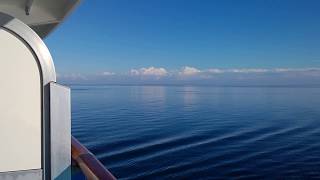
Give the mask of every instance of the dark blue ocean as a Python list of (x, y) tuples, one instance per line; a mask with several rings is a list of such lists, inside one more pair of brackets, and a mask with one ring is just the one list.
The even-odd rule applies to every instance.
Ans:
[(320, 178), (320, 88), (284, 87), (203, 87), (181, 86), (72, 86), (72, 132), (74, 136), (91, 150), (112, 173), (120, 179), (283, 179), (301, 179)]

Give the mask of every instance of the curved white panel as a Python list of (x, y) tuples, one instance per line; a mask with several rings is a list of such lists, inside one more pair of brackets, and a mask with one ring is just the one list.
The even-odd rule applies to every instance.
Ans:
[(12, 34), (1, 28), (0, 29), (0, 129), (0, 172), (36, 169), (41, 168), (41, 95), (41, 79), (38, 65), (36, 60), (29, 48), (19, 39)]

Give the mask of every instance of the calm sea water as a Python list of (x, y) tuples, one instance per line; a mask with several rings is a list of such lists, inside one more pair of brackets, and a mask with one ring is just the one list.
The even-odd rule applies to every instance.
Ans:
[(207, 87), (132, 86), (72, 86), (72, 134), (89, 148), (115, 176), (121, 179), (219, 179), (223, 178), (234, 179), (291, 179), (320, 178), (320, 88), (281, 88)]

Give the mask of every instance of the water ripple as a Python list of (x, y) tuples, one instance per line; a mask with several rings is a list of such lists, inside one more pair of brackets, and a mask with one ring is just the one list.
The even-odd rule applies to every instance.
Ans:
[(153, 87), (107, 86), (105, 87), (80, 87), (73, 90), (73, 116), (72, 133), (82, 142), (120, 179), (174, 179), (295, 179), (320, 178), (320, 109), (320, 99), (319, 88), (303, 88), (291, 89), (287, 94), (288, 88), (242, 88), (180, 87)]

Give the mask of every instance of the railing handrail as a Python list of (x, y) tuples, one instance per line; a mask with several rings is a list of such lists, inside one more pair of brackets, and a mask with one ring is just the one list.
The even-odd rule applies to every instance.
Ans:
[(89, 150), (80, 143), (77, 139), (72, 136), (71, 137), (71, 150), (72, 158), (77, 164), (86, 177), (87, 179), (92, 180), (116, 180), (116, 179), (102, 164)]

